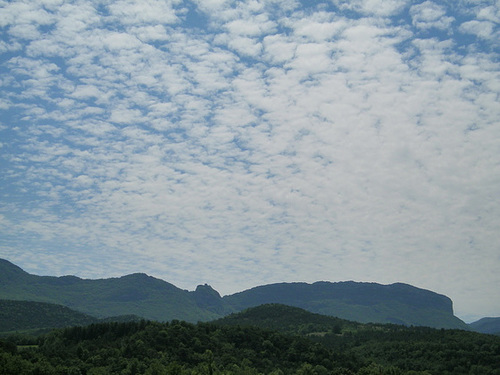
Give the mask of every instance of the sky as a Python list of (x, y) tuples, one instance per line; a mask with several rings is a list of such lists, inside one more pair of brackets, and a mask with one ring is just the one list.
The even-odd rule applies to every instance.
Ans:
[(486, 316), (500, 316), (500, 0), (323, 0), (307, 1), (283, 0), (73, 0), (0, 1), (0, 256), (36, 275), (74, 275), (84, 278), (108, 278), (141, 271), (190, 291), (207, 282), (223, 296), (268, 283), (331, 281), (402, 282), (450, 296), (457, 316), (468, 322)]

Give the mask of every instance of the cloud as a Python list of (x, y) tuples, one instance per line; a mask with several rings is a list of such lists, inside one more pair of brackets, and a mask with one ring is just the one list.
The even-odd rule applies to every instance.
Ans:
[(344, 19), (337, 19), (328, 13), (318, 13), (313, 14), (313, 17), (309, 17), (291, 24), (294, 28), (294, 32), (296, 35), (305, 37), (315, 42), (327, 41), (338, 35), (340, 31), (347, 27), (346, 20)]
[(147, 0), (140, 3), (130, 0), (124, 0), (120, 1), (116, 1), (109, 5), (108, 10), (111, 16), (119, 18), (120, 22), (126, 25), (135, 25), (152, 23), (167, 24), (176, 23), (178, 20), (174, 6), (180, 4), (181, 2), (177, 0), (164, 1), (156, 0)]
[(500, 10), (498, 6), (492, 5), (491, 6), (487, 6), (483, 8), (481, 8), (477, 14), (477, 19), (487, 20), (495, 23), (499, 23), (500, 21)]
[[(3, 255), (34, 272), (74, 273), (86, 277), (102, 277), (140, 271), (149, 273), (187, 289), (206, 281), (226, 294), (267, 282), (332, 280), (403, 281), (450, 295), (463, 315), (499, 311), (482, 285), (498, 283), (496, 258), (498, 203), (494, 196), (498, 185), (498, 62), (494, 47), (495, 27), (488, 28), (498, 14), (492, 5), (462, 12), (429, 1), (413, 6), (407, 1), (336, 1), (303, 8), (298, 2), (195, 1), (188, 10), (182, 2), (146, 2), (142, 13), (135, 2), (124, 1), (98, 7), (86, 1), (72, 4), (13, 2), (3, 9), (2, 51), (6, 62), (1, 68), (2, 154), (1, 223)], [(482, 35), (480, 44), (468, 43), (464, 33)], [(62, 253), (67, 265), (55, 260)], [(472, 305), (468, 288), (476, 296)]]
[(1, 19), (0, 26), (4, 27), (10, 25), (18, 24), (19, 25), (32, 26), (39, 25), (37, 26), (49, 25), (53, 22), (53, 18), (51, 14), (37, 4), (21, 2), (13, 2), (6, 5), (0, 12)]
[(259, 17), (255, 18), (248, 20), (239, 19), (228, 22), (225, 26), (228, 30), (230, 34), (234, 34), (239, 35), (253, 37), (259, 36), (263, 34), (268, 34), (274, 30), (274, 22), (270, 22), (264, 16), (260, 22)]
[(386, 1), (380, 0), (356, 0), (352, 1), (342, 0), (332, 0), (333, 3), (338, 7), (343, 10), (352, 10), (367, 15), (381, 16), (384, 17), (393, 16), (397, 14), (405, 8), (409, 2), (406, 0), (390, 0)]
[(453, 17), (446, 16), (446, 10), (444, 7), (437, 4), (431, 1), (426, 1), (420, 4), (414, 5), (410, 8), (410, 14), (412, 18), (412, 22), (414, 26), (420, 29), (427, 29), (434, 28), (442, 30), (446, 30), (450, 28), (451, 23), (455, 20)]
[(493, 36), (494, 24), (488, 21), (480, 21), (472, 20), (464, 23), (460, 25), (460, 31), (466, 33), (473, 34), (481, 38), (488, 39)]
[(264, 50), (265, 54), (264, 57), (267, 61), (271, 61), (271, 63), (279, 65), (293, 58), (297, 45), (282, 36), (278, 35), (271, 35), (265, 37), (264, 42)]

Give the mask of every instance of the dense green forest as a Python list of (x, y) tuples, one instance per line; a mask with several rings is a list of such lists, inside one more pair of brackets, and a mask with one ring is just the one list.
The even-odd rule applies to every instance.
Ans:
[(24, 301), (0, 300), (0, 332), (50, 328), (56, 328), (74, 325), (85, 325), (98, 322), (98, 319), (90, 316), (70, 309), (64, 306), (40, 302)]
[(79, 326), (102, 322), (117, 322), (138, 321), (142, 319), (134, 315), (125, 315), (99, 319), (64, 306), (49, 303), (29, 301), (0, 300), (0, 337), (10, 333), (17, 333), (40, 334), (49, 331), (54, 328), (60, 328), (72, 326)]
[(230, 316), (226, 321), (193, 324), (181, 321), (163, 323), (146, 321), (101, 323), (55, 330), (39, 337), (14, 336), (6, 337), (0, 341), (0, 374), (82, 374), (87, 375), (110, 374), (205, 374), (209, 375), (258, 374), (368, 375), (373, 374), (409, 375), (438, 374), (500, 374), (500, 337), (464, 331), (390, 325), (355, 323), (311, 313), (295, 308), (279, 305), (267, 305)]

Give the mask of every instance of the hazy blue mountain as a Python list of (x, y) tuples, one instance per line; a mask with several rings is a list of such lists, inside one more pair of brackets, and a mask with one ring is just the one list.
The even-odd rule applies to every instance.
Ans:
[(213, 312), (209, 308), (199, 307), (195, 298), (197, 293), (180, 289), (173, 285), (162, 280), (140, 273), (128, 275), (118, 278), (113, 278), (93, 280), (83, 279), (73, 276), (56, 277), (31, 275), (6, 260), (0, 260), (0, 298), (4, 299), (46, 302), (64, 305), (78, 311), (100, 318), (128, 314), (134, 314), (148, 319), (162, 321), (176, 319), (189, 321), (208, 320), (217, 318), (221, 315)]
[(213, 320), (255, 306), (272, 303), (299, 307), (311, 312), (361, 322), (391, 323), (409, 325), (467, 329), (467, 325), (453, 315), (452, 302), (448, 297), (430, 291), (399, 283), (390, 285), (371, 283), (346, 282), (284, 283), (260, 286), (228, 296), (223, 297), (208, 285), (200, 285), (192, 292), (180, 289), (165, 281), (140, 273), (114, 278), (91, 280), (70, 276), (57, 277), (32, 275), (6, 260), (0, 260), (0, 299), (35, 301), (59, 304), (98, 318), (121, 315), (132, 314), (152, 320), (167, 321), (175, 319), (193, 322)]
[(474, 331), (482, 333), (493, 334), (500, 335), (500, 317), (486, 317), (474, 322), (469, 324), (469, 328)]
[(264, 304), (276, 303), (299, 307), (312, 312), (360, 322), (366, 322), (389, 323), (447, 328), (456, 328), (467, 329), (467, 325), (462, 321), (453, 315), (452, 301), (448, 297), (426, 290), (400, 283), (385, 285), (373, 283), (362, 283), (349, 281), (333, 283), (329, 282), (317, 282), (312, 284), (302, 283), (283, 283), (260, 286), (229, 296), (223, 297), (225, 301), (237, 311)]

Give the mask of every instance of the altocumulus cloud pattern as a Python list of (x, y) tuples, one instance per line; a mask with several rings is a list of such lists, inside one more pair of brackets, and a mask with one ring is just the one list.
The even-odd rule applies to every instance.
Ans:
[(407, 0), (255, 1), (209, 0), (80, 0), (0, 1), (0, 255), (34, 273), (88, 277), (108, 277), (143, 271), (188, 289), (207, 281), (224, 294), (277, 281), (355, 280), (387, 283), (401, 281), (450, 295), (461, 318), (500, 314), (500, 229), (499, 0), (411, 1)]

